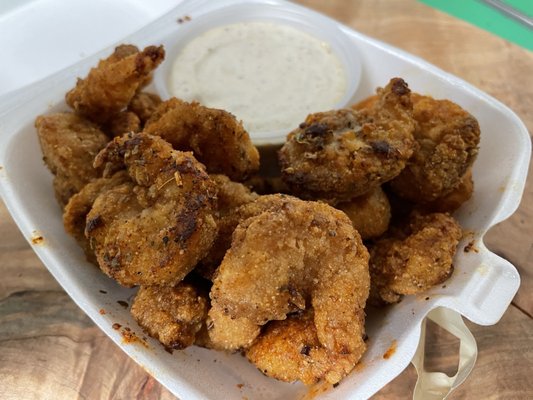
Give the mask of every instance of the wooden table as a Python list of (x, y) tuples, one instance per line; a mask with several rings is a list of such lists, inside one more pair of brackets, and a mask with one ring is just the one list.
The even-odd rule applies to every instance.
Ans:
[[(4, 207), (0, 204), (0, 371), (0, 399), (75, 399), (174, 399), (172, 395), (124, 354), (81, 312), (49, 274), (21, 235)], [(406, 0), (299, 0), (303, 4), (329, 15), (354, 28), (419, 56), (473, 84), (511, 107), (533, 132), (533, 54), (475, 27), (414, 1)], [(494, 399), (533, 399), (533, 225), (533, 185), (528, 185), (520, 208), (514, 216), (493, 229), (486, 237), (488, 246), (518, 266), (522, 277), (521, 289), (499, 324), (489, 327), (482, 327), (469, 323), (478, 343), (479, 355), (475, 369), (468, 379), (453, 395), (453, 399), (473, 398)], [(409, 368), (376, 395), (375, 399), (409, 398), (416, 378), (413, 367)], [(452, 344), (447, 336), (436, 331), (432, 363), (449, 367), (453, 361), (447, 355)]]

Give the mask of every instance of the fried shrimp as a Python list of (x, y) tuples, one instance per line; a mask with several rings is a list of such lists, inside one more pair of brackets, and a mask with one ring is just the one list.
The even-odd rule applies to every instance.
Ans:
[(232, 318), (246, 318), (258, 325), (263, 325), (271, 320), (284, 320), (288, 313), (312, 306), (314, 310), (314, 321), (320, 343), (330, 351), (340, 353), (363, 353), (365, 346), (362, 338), (363, 334), (364, 308), (369, 289), (368, 254), (358, 234), (345, 214), (323, 203), (303, 201), (290, 196), (273, 195), (265, 196), (240, 208), (249, 212), (254, 209), (260, 212), (240, 222), (233, 235), (232, 244), (216, 274), (211, 291), (212, 308), (209, 313), (214, 326), (223, 322), (216, 319), (216, 312), (221, 312)]
[(87, 218), (85, 233), (96, 255), (100, 269), (124, 286), (143, 285), (173, 285), (181, 281), (205, 255), (213, 243), (217, 232), (216, 224), (213, 216), (216, 204), (216, 185), (211, 181), (204, 168), (191, 154), (173, 150), (170, 145), (159, 137), (138, 133), (116, 138), (99, 153), (95, 160), (95, 167), (105, 166), (104, 175), (109, 176), (117, 170), (126, 169), (132, 181), (113, 188), (98, 196)]
[(453, 102), (446, 100), (437, 100), (430, 97), (413, 94), (414, 117), (417, 123), (415, 131), (415, 138), (419, 146), (407, 166), (400, 175), (390, 182), (391, 189), (400, 196), (417, 203), (425, 203), (433, 201), (446, 195), (459, 185), (462, 178), (473, 163), (477, 155), (480, 138), (480, 129), (477, 120), (470, 114)]
[(125, 108), (138, 90), (149, 78), (150, 74), (164, 59), (164, 47), (148, 46), (141, 53), (133, 46), (126, 45), (117, 47), (112, 55), (106, 59), (100, 61), (97, 67), (93, 68), (85, 79), (78, 79), (76, 87), (66, 94), (66, 102), (78, 113), (96, 122), (101, 123), (108, 121), (111, 117)]
[(348, 109), (311, 114), (299, 127), (288, 135), (287, 141), (279, 152), (283, 180), (287, 183), (294, 194), (307, 199), (326, 199), (330, 203), (346, 201), (366, 193), (397, 176), (405, 166), (415, 147), (413, 136), (414, 126), (410, 93), (406, 83), (401, 78), (393, 78), (384, 89), (378, 89), (378, 100), (372, 108), (359, 111)]
[(394, 303), (399, 301), (401, 295), (409, 295), (419, 293), (429, 289), (433, 286), (443, 282), (450, 277), (453, 271), (452, 261), (459, 241), (462, 235), (462, 231), (458, 223), (448, 214), (439, 213), (425, 215), (415, 214), (407, 225), (393, 230), (385, 237), (376, 242), (370, 249), (371, 300), (373, 304), (386, 303)]
[(148, 334), (161, 342), (167, 349), (183, 349), (193, 344), (202, 327), (207, 314), (208, 300), (206, 296), (201, 294), (192, 284), (181, 282), (174, 287), (154, 286), (141, 286), (132, 304), (131, 313), (135, 320)]
[(62, 207), (67, 203), (71, 196), (78, 192), (88, 183), (99, 176), (99, 172), (93, 168), (93, 159), (108, 142), (107, 136), (94, 124), (80, 116), (70, 113), (56, 113), (37, 117), (35, 123), (45, 163), (54, 175), (54, 186), (56, 198)]
[(235, 181), (242, 181), (259, 169), (259, 154), (242, 125), (234, 116), (226, 111), (204, 107), (197, 103), (189, 103), (173, 98), (162, 103), (156, 110), (146, 124), (144, 131), (147, 133), (160, 136), (171, 144), (176, 150), (192, 151), (197, 159), (206, 165), (208, 173), (223, 174)]
[(128, 110), (136, 114), (139, 118), (143, 126), (149, 119), (155, 111), (162, 101), (160, 97), (156, 94), (149, 93), (145, 92), (137, 92), (128, 105)]
[(469, 169), (459, 182), (459, 184), (455, 187), (448, 194), (433, 201), (422, 205), (423, 209), (432, 212), (455, 212), (464, 203), (470, 199), (474, 190), (474, 185), (471, 168)]
[(388, 228), (391, 217), (391, 207), (388, 198), (380, 186), (365, 195), (355, 198), (348, 202), (338, 204), (336, 207), (345, 213), (350, 219), (354, 227), (359, 233), (364, 241), (365, 240), (377, 237), (384, 233)]
[(237, 211), (240, 206), (251, 202), (258, 198), (257, 194), (250, 191), (247, 187), (242, 184), (232, 181), (227, 177), (223, 175), (210, 175), (210, 177), (217, 186), (218, 190), (217, 199), (217, 212), (215, 218), (218, 229), (218, 233), (214, 243), (207, 255), (200, 263), (195, 270), (205, 278), (210, 280), (217, 267), (219, 266), (226, 252), (230, 248), (232, 234), (242, 217)]
[(111, 137), (121, 136), (126, 133), (132, 132), (135, 133), (141, 131), (141, 122), (138, 116), (134, 113), (129, 111), (124, 110), (114, 115), (110, 120), (109, 120), (104, 124), (103, 128), (106, 133)]
[(323, 346), (319, 340), (311, 311), (288, 316), (287, 320), (270, 322), (246, 352), (246, 357), (266, 375), (287, 382), (299, 380), (309, 386), (323, 380), (331, 384), (337, 383), (352, 370), (361, 357), (361, 353), (339, 353), (330, 351)]
[(99, 178), (94, 180), (81, 189), (78, 193), (71, 197), (68, 203), (65, 207), (63, 215), (63, 222), (66, 232), (75, 238), (84, 251), (88, 260), (96, 264), (96, 259), (93, 251), (90, 247), (88, 239), (85, 237), (86, 217), (91, 209), (94, 202), (100, 194), (110, 189), (129, 181), (129, 177), (125, 171), (120, 171), (108, 178)]

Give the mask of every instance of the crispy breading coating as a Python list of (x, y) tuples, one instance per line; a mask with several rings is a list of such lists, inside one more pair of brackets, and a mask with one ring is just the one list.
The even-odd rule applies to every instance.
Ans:
[(213, 216), (216, 205), (216, 185), (211, 181), (204, 168), (191, 154), (173, 150), (170, 145), (159, 137), (138, 133), (116, 138), (99, 153), (95, 160), (95, 166), (105, 166), (104, 176), (109, 176), (116, 171), (126, 168), (132, 181), (109, 190), (97, 197), (88, 215), (85, 232), (96, 255), (100, 268), (108, 275), (124, 286), (143, 285), (174, 285), (182, 280), (206, 254), (216, 237), (217, 229)]
[(175, 98), (171, 98), (160, 105), (146, 124), (144, 131), (147, 133), (160, 136), (171, 144), (176, 150), (193, 151), (196, 158), (206, 165), (208, 173), (223, 174), (235, 181), (242, 181), (259, 169), (259, 154), (242, 124), (233, 115), (226, 111), (205, 107), (195, 102), (189, 103)]
[(201, 294), (192, 284), (181, 282), (174, 287), (160, 286), (140, 286), (131, 308), (131, 314), (140, 326), (151, 336), (157, 339), (166, 347), (170, 349), (183, 349), (193, 344), (198, 333), (201, 329), (207, 314), (208, 300), (206, 296)]
[(218, 228), (218, 233), (214, 243), (207, 255), (196, 268), (196, 271), (205, 278), (210, 280), (223, 259), (226, 252), (231, 247), (231, 239), (233, 232), (240, 221), (241, 217), (237, 210), (241, 206), (257, 199), (258, 195), (250, 190), (242, 184), (232, 181), (224, 175), (210, 175), (210, 177), (217, 186), (218, 190), (217, 197), (217, 212), (215, 216), (215, 220)]
[[(256, 209), (261, 212), (242, 221), (233, 234), (232, 244), (216, 274), (211, 291), (212, 310), (221, 310), (225, 315), (235, 318), (247, 318), (258, 325), (263, 325), (269, 321), (285, 319), (288, 313), (312, 306), (315, 312), (314, 320), (320, 342), (328, 351), (354, 353), (365, 350), (362, 336), (365, 304), (369, 289), (368, 254), (358, 234), (345, 214), (323, 203), (307, 202), (290, 196), (272, 195), (263, 197), (240, 208), (251, 210)], [(218, 321), (210, 310), (209, 314), (214, 325), (224, 321)]]
[(134, 113), (138, 116), (140, 120), (143, 125), (148, 121), (157, 108), (162, 102), (161, 98), (156, 94), (149, 93), (140, 91), (136, 93), (128, 105), (128, 110)]
[(55, 113), (37, 117), (35, 124), (45, 163), (54, 175), (54, 186), (56, 198), (62, 207), (67, 203), (71, 196), (78, 192), (88, 183), (100, 175), (93, 165), (94, 158), (107, 143), (109, 139), (96, 125), (80, 116), (70, 113)]
[(86, 219), (87, 215), (91, 209), (96, 198), (102, 193), (110, 189), (120, 185), (130, 180), (126, 171), (120, 171), (108, 178), (99, 178), (92, 181), (85, 186), (77, 193), (71, 197), (64, 209), (63, 218), (63, 222), (66, 232), (75, 238), (84, 251), (88, 260), (93, 263), (97, 264), (96, 258), (94, 252), (90, 247), (89, 242), (85, 235)]
[(426, 215), (414, 214), (405, 226), (390, 230), (388, 234), (370, 247), (370, 261), (371, 293), (369, 301), (374, 304), (399, 302), (401, 296), (420, 293), (429, 289), (433, 286), (442, 283), (450, 277), (453, 271), (453, 258), (455, 254), (457, 245), (462, 235), (462, 231), (456, 220), (448, 214), (440, 213), (435, 213)]
[(76, 87), (66, 94), (66, 103), (78, 113), (98, 123), (104, 123), (116, 114), (126, 108), (137, 91), (149, 78), (152, 71), (163, 61), (165, 52), (162, 46), (148, 46), (141, 53), (132, 45), (118, 46), (114, 53), (106, 59), (100, 61), (97, 67), (91, 69), (87, 77), (83, 79), (78, 79)]
[(469, 169), (461, 179), (458, 185), (452, 189), (452, 191), (442, 197), (440, 197), (431, 202), (420, 205), (425, 210), (431, 212), (447, 212), (452, 213), (461, 207), (461, 205), (470, 199), (474, 190), (474, 185), (471, 168)]
[(339, 353), (328, 350), (320, 343), (314, 321), (312, 311), (290, 315), (286, 320), (270, 322), (252, 345), (246, 352), (246, 357), (267, 376), (288, 382), (299, 380), (309, 386), (323, 380), (331, 384), (337, 383), (352, 370), (361, 357), (362, 353)]
[(249, 347), (260, 333), (261, 327), (252, 321), (246, 318), (233, 318), (224, 314), (223, 310), (216, 308), (210, 308), (206, 322), (206, 329), (202, 332), (197, 340), (196, 344), (208, 348), (233, 352)]
[(413, 135), (414, 125), (410, 92), (405, 82), (399, 78), (393, 78), (384, 89), (378, 89), (378, 100), (374, 107), (359, 111), (347, 109), (311, 114), (300, 127), (290, 133), (279, 154), (283, 180), (288, 184), (294, 194), (307, 199), (325, 199), (331, 204), (348, 200), (366, 193), (398, 175), (405, 166), (415, 147)]
[(413, 94), (413, 114), (417, 124), (415, 131), (415, 138), (419, 146), (413, 155), (404, 171), (390, 183), (391, 188), (400, 196), (417, 203), (425, 203), (433, 201), (446, 195), (459, 185), (462, 178), (473, 163), (477, 155), (480, 138), (480, 128), (476, 119), (458, 105), (448, 100), (437, 100), (430, 97)]
[(337, 204), (336, 208), (344, 212), (350, 219), (354, 227), (359, 233), (363, 240), (374, 238), (383, 234), (388, 228), (391, 217), (391, 208), (387, 196), (380, 186), (365, 195), (355, 198), (348, 202)]
[(111, 117), (111, 119), (106, 122), (103, 127), (104, 131), (111, 137), (121, 136), (126, 133), (130, 133), (131, 132), (136, 133), (141, 131), (141, 121), (137, 115), (131, 111), (123, 110)]

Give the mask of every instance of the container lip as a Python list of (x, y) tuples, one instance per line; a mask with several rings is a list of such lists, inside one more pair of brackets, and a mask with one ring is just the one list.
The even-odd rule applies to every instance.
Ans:
[[(362, 69), (361, 58), (350, 35), (340, 27), (338, 23), (318, 13), (308, 13), (305, 9), (289, 7), (282, 3), (263, 3), (251, 2), (233, 4), (196, 14), (194, 18), (183, 25), (179, 31), (166, 36), (166, 46), (167, 62), (163, 63), (154, 74), (154, 86), (163, 99), (173, 97), (169, 89), (170, 73), (176, 56), (189, 42), (203, 33), (218, 27), (240, 23), (257, 22), (271, 22), (290, 26), (311, 36), (327, 44), (340, 61), (346, 76), (346, 85), (344, 93), (340, 100), (331, 106), (331, 110), (345, 107), (350, 104), (358, 88), (361, 79)], [(294, 121), (294, 128), (257, 131), (248, 131), (254, 144), (274, 144), (284, 142), (289, 131), (295, 128), (301, 121)]]

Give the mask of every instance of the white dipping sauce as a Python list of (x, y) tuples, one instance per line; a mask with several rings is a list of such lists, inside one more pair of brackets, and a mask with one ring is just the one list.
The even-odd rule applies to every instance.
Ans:
[(217, 27), (205, 32), (187, 43), (175, 58), (170, 75), (170, 94), (187, 101), (195, 100), (206, 106), (227, 110), (243, 121), (245, 128), (251, 133), (294, 129), (310, 113), (332, 109), (345, 94), (347, 84), (346, 71), (340, 60), (328, 44), (291, 26), (278, 23), (262, 22), (248, 22)]

